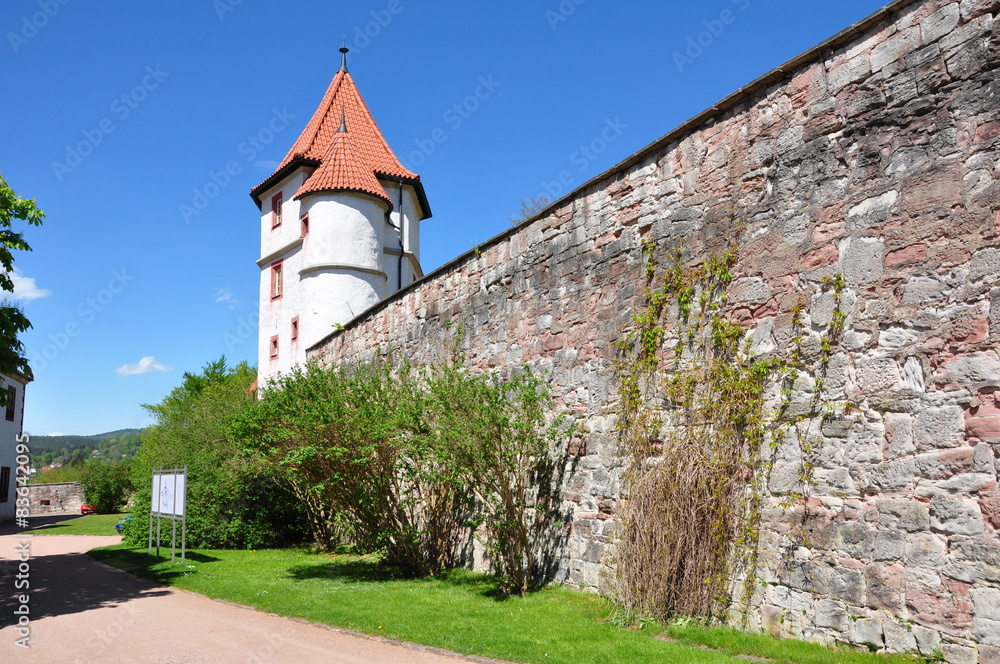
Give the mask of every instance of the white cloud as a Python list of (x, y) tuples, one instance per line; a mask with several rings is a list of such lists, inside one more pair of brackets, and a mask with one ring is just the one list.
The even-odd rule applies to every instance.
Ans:
[(230, 310), (231, 309), (235, 309), (239, 305), (239, 301), (234, 296), (230, 288), (218, 288), (216, 290), (215, 303), (227, 303)]
[(36, 283), (36, 279), (24, 276), (16, 266), (10, 276), (14, 285), (13, 299), (29, 301), (46, 297), (51, 296), (51, 290), (38, 288)]
[(140, 359), (139, 363), (133, 364), (125, 364), (115, 370), (117, 374), (123, 376), (136, 375), (154, 372), (169, 372), (171, 368), (157, 362), (154, 356), (147, 356)]
[(280, 163), (276, 161), (258, 160), (253, 162), (253, 166), (259, 170), (265, 172), (272, 172), (277, 169)]
[(62, 432), (53, 432), (48, 435), (50, 436), (65, 436), (66, 434)]

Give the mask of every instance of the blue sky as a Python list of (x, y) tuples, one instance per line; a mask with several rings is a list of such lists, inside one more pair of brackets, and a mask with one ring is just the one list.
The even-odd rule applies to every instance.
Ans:
[(7, 92), (0, 101), (0, 171), (19, 195), (37, 199), (48, 219), (26, 236), (35, 251), (16, 255), (18, 293), (34, 326), (24, 337), (37, 379), (29, 386), (24, 428), (32, 434), (88, 434), (151, 423), (140, 404), (157, 402), (189, 372), (224, 354), (232, 361), (256, 361), (255, 306), (258, 286), (259, 216), (247, 192), (271, 173), (309, 119), (339, 65), (341, 37), (347, 36), (352, 74), (388, 141), (407, 166), (421, 174), (434, 215), (422, 229), (422, 264), (428, 272), (508, 227), (521, 198), (547, 193), (556, 197), (608, 168), (751, 80), (882, 7), (881, 0), (822, 2), (749, 0), (657, 1), (544, 0), (513, 2), (432, 2), (412, 0), (174, 0), (163, 4), (118, 0), (6, 0), (0, 7), (0, 60)]

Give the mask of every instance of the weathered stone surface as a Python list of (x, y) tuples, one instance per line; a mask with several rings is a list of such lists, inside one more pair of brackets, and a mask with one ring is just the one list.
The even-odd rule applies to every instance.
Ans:
[(1000, 385), (1000, 358), (995, 351), (985, 351), (966, 354), (944, 363), (940, 371), (935, 377), (938, 383), (944, 385), (951, 384), (965, 386)]
[(926, 408), (917, 413), (914, 420), (914, 439), (916, 446), (919, 451), (942, 448), (956, 447), (964, 443), (965, 423), (964, 413), (959, 406), (948, 406)]
[(876, 535), (873, 558), (878, 561), (898, 561), (903, 560), (904, 554), (904, 547), (905, 537), (903, 533), (894, 531), (879, 531)]
[(858, 619), (853, 623), (851, 632), (852, 640), (855, 643), (868, 645), (877, 648), (882, 648), (884, 644), (882, 625), (882, 621), (877, 618)]
[(850, 616), (841, 603), (830, 600), (820, 600), (816, 605), (816, 609), (815, 622), (818, 627), (829, 628), (845, 633), (850, 629)]
[(887, 221), (899, 198), (899, 192), (893, 189), (878, 196), (871, 197), (852, 207), (846, 214), (853, 230), (863, 230)]
[(992, 646), (1000, 647), (1000, 621), (981, 618), (974, 618), (972, 632), (974, 637), (981, 643)]
[(916, 641), (917, 649), (921, 654), (929, 655), (934, 653), (940, 648), (940, 634), (935, 630), (919, 625), (912, 625), (912, 633)]
[(906, 538), (905, 553), (907, 563), (932, 567), (937, 567), (944, 564), (947, 548), (947, 540), (940, 536), (925, 532), (921, 532), (910, 535)]
[(936, 480), (945, 479), (959, 473), (972, 471), (975, 455), (975, 449), (970, 447), (960, 447), (955, 449), (930, 452), (918, 455), (914, 459), (915, 466), (920, 477)]
[(975, 648), (952, 643), (946, 643), (941, 646), (941, 651), (944, 656), (945, 660), (948, 664), (977, 664), (978, 660), (978, 653)]
[(984, 618), (996, 621), (1000, 621), (1000, 589), (987, 587), (972, 589), (971, 594), (975, 609), (975, 614), (977, 618)]
[(875, 532), (873, 528), (861, 522), (849, 522), (838, 525), (836, 537), (838, 553), (846, 557), (860, 559), (870, 558), (874, 550)]
[(850, 237), (840, 243), (840, 261), (841, 271), (848, 284), (852, 286), (866, 285), (881, 279), (884, 270), (885, 252), (885, 245), (880, 239), (868, 237)]
[(880, 524), (886, 527), (911, 532), (926, 531), (930, 525), (930, 509), (924, 504), (914, 500), (888, 499), (881, 499), (878, 504), (880, 515)]
[(883, 625), (884, 640), (886, 649), (892, 652), (911, 652), (917, 650), (917, 641), (910, 626), (905, 626), (892, 621), (886, 621)]
[(979, 649), (979, 664), (1000, 664), (1000, 647), (988, 646), (981, 646)]
[(848, 568), (835, 568), (831, 581), (831, 589), (830, 594), (831, 598), (845, 601), (849, 604), (857, 606), (863, 604), (865, 591), (864, 576), (860, 570)]
[(927, 44), (932, 42), (948, 34), (957, 27), (959, 21), (960, 15), (959, 7), (957, 3), (951, 3), (943, 7), (923, 21), (920, 26), (921, 32), (922, 43)]
[(903, 566), (899, 564), (888, 565), (881, 563), (873, 563), (865, 567), (864, 572), (867, 589), (867, 602), (869, 607), (875, 609), (885, 609), (897, 615), (903, 610)]
[(972, 500), (945, 494), (937, 494), (930, 502), (931, 529), (935, 531), (949, 534), (968, 535), (977, 535), (983, 532), (984, 527), (982, 515), (978, 504)]

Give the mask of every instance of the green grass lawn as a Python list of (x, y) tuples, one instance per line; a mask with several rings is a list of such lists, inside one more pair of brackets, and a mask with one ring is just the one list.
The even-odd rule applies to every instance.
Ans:
[[(639, 630), (618, 628), (610, 620), (614, 608), (596, 596), (559, 587), (548, 587), (525, 598), (495, 599), (491, 577), (463, 570), (452, 570), (439, 579), (400, 579), (373, 557), (313, 554), (297, 550), (228, 551), (209, 550), (188, 552), (187, 567), (148, 557), (146, 550), (117, 546), (94, 549), (89, 555), (103, 562), (159, 582), (266, 611), (461, 652), (521, 662), (581, 664), (610, 662), (699, 664), (746, 663), (729, 655), (748, 654), (787, 664), (884, 664), (916, 660), (825, 648), (809, 644), (725, 630), (655, 625)], [(718, 652), (683, 643), (710, 643)], [(671, 643), (657, 636), (679, 639)]]
[(71, 519), (55, 524), (33, 528), (29, 532), (38, 535), (116, 535), (115, 526), (121, 518), (128, 516), (124, 514), (107, 514), (103, 515), (93, 514)]

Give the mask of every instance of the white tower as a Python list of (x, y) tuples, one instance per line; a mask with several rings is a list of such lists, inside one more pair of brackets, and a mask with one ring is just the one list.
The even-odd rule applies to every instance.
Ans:
[(276, 171), (250, 192), (261, 211), (260, 306), (258, 381), (262, 386), (275, 374), (305, 362), (306, 349), (387, 296), (422, 276), (419, 260), (419, 222), (431, 215), (420, 177), (402, 166), (384, 139), (346, 67), (346, 48), (341, 48), (342, 63), (316, 112)]

